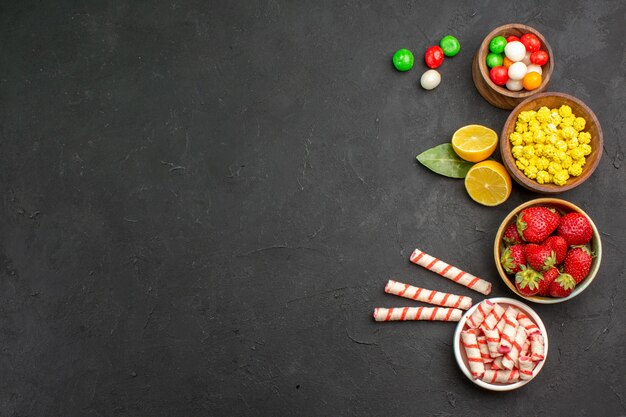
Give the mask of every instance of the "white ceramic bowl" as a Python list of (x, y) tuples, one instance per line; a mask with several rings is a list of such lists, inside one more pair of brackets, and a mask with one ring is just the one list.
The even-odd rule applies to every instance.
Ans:
[(454, 354), (458, 365), (467, 378), (475, 384), (483, 388), (494, 391), (507, 391), (514, 390), (523, 386), (534, 379), (541, 370), (547, 359), (548, 351), (548, 337), (546, 329), (538, 314), (527, 305), (519, 301), (509, 298), (499, 297), (489, 299), (494, 303), (497, 303), (504, 307), (511, 306), (517, 307), (521, 311), (527, 314), (529, 317), (540, 329), (544, 338), (544, 360), (538, 363), (533, 372), (533, 378), (509, 384), (489, 383), (479, 380), (473, 378), (470, 371), (465, 350), (461, 348), (461, 332), (466, 326), (466, 321), (477, 307), (478, 303), (471, 307), (462, 317), (458, 324), (454, 334), (453, 345)]

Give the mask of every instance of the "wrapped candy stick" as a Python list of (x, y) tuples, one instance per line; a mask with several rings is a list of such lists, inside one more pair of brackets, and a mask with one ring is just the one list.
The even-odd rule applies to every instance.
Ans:
[(533, 361), (540, 361), (544, 359), (544, 337), (540, 334), (533, 334), (530, 338), (530, 343), (531, 357)]
[(520, 378), (519, 372), (516, 368), (512, 370), (486, 370), (481, 380), (488, 383), (509, 383), (518, 382)]
[(524, 313), (523, 312), (519, 312), (516, 318), (518, 319), (519, 325), (523, 326), (527, 331), (529, 336), (533, 334), (539, 334), (542, 332), (541, 331), (537, 325)]
[(536, 364), (532, 361), (531, 357), (527, 356), (519, 356), (519, 371), (521, 380), (527, 380), (532, 379), (533, 375), (533, 370)]
[(491, 311), (484, 320), (482, 324), (485, 328), (490, 329), (490, 330), (495, 328), (497, 324), (501, 319), (505, 312), (505, 309), (496, 303)]
[(517, 314), (516, 310), (512, 307), (508, 307), (502, 319), (505, 322), (504, 327), (501, 333), (501, 338), (500, 343), (498, 348), (499, 352), (503, 353), (507, 353), (511, 348), (512, 343), (515, 337), (517, 328), (518, 326), (518, 322), (516, 318)]
[(472, 299), (468, 297), (421, 288), (398, 282), (394, 280), (389, 280), (385, 288), (385, 292), (391, 294), (418, 301), (441, 306), (456, 308), (467, 310), (472, 306)]
[(482, 360), (485, 365), (490, 363), (494, 361), (494, 358), (491, 357), (487, 343), (486, 337), (483, 335), (479, 335), (481, 336), (477, 336), (478, 347), (479, 347), (481, 355)]
[(433, 307), (435, 308), (423, 307), (401, 307), (399, 308), (375, 308), (373, 315), (375, 321), (410, 321), (417, 320), (440, 321), (458, 322), (461, 318), (464, 312), (461, 309)]
[(459, 269), (424, 252), (416, 248), (410, 257), (410, 261), (457, 283), (465, 286), (482, 294), (487, 295), (491, 292), (491, 283)]
[(485, 320), (486, 316), (490, 313), (494, 306), (494, 303), (487, 299), (482, 301), (476, 308), (472, 314), (467, 321), (468, 326), (471, 328), (477, 328)]
[(491, 369), (494, 370), (503, 370), (505, 369), (502, 363), (504, 357), (502, 356), (495, 358), (493, 363), (491, 365)]
[(527, 337), (526, 329), (522, 326), (518, 326), (517, 329), (514, 341), (513, 342), (510, 351), (505, 354), (502, 362), (503, 366), (507, 369), (512, 369), (517, 363), (522, 346), (525, 342)]
[(500, 357), (504, 355), (498, 351), (498, 347), (500, 342), (500, 333), (495, 329), (491, 330), (481, 327), (485, 336), (490, 356), (494, 358)]
[(485, 371), (480, 349), (478, 345), (476, 333), (477, 333), (475, 329), (468, 329), (461, 332), (461, 338), (463, 346), (464, 346), (471, 374), (472, 374), (473, 378), (477, 379), (482, 377)]

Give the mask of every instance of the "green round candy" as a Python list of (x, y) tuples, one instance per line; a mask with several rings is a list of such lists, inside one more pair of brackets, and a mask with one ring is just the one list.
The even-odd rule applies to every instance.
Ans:
[(495, 36), (490, 42), (489, 48), (491, 52), (498, 54), (503, 53), (505, 47), (507, 43), (506, 38), (503, 36)]
[(411, 51), (407, 49), (402, 48), (395, 52), (393, 56), (393, 63), (395, 67), (398, 71), (402, 71), (402, 72), (410, 70), (413, 66), (414, 62), (414, 57)]
[(460, 50), (460, 44), (457, 38), (451, 35), (447, 35), (441, 39), (440, 44), (445, 56), (450, 57), (454, 56), (458, 54)]
[(487, 55), (486, 62), (488, 67), (491, 68), (498, 66), (502, 66), (503, 64), (503, 57), (501, 54), (497, 53), (490, 53)]

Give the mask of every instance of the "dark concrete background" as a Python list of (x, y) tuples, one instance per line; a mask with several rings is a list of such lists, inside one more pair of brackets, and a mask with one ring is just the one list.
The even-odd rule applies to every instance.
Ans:
[[(625, 288), (626, 169), (624, 142), (626, 115), (624, 34), (626, 8), (623, 1), (526, 2), (292, 1), (229, 2), (175, 1), (164, 2), (97, 1), (3, 2), (0, 7), (1, 204), (0, 233), (0, 416), (86, 416), (379, 415), (469, 416), (502, 415), (626, 416)], [(492, 256), (493, 238), (502, 218), (517, 205), (536, 196), (515, 186), (510, 200), (495, 209), (478, 206), (467, 197), (462, 181), (437, 176), (415, 163), (415, 154), (447, 140), (459, 126), (478, 122), (499, 131), (509, 112), (493, 108), (478, 95), (471, 81), (470, 61), (481, 40), (493, 27), (512, 22), (527, 23), (543, 32), (556, 53), (556, 67), (549, 90), (577, 95), (595, 111), (604, 129), (605, 151), (596, 173), (582, 186), (561, 196), (585, 208), (602, 232), (604, 257), (598, 278), (581, 297), (557, 306), (533, 305), (549, 331), (550, 353), (541, 375), (521, 390), (501, 395), (479, 389), (461, 375), (452, 356), (453, 323), (373, 323), (373, 307), (411, 304), (382, 293), (388, 277), (482, 298), (407, 262), (415, 246), (494, 282), (494, 296), (511, 296), (497, 276)], [(449, 33), (462, 42), (461, 54), (443, 63), (441, 86), (429, 93), (417, 88), (423, 51)], [(401, 46), (415, 51), (417, 65), (404, 75), (392, 70), (390, 57)]]

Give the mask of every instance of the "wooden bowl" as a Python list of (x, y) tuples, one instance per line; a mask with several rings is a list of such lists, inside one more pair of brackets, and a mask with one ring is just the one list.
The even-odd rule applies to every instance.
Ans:
[[(543, 304), (554, 304), (567, 301), (579, 295), (592, 283), (596, 276), (600, 266), (602, 257), (602, 247), (600, 234), (592, 220), (587, 213), (573, 203), (563, 200), (555, 198), (540, 198), (529, 201), (518, 206), (507, 215), (501, 224), (496, 235), (494, 245), (494, 257), (497, 269), (500, 276), (508, 288), (520, 297), (532, 302)], [(574, 290), (569, 296), (561, 298), (557, 298), (537, 296), (525, 296), (520, 294), (517, 289), (500, 263), (500, 257), (505, 248), (502, 237), (507, 227), (512, 223), (516, 221), (516, 216), (524, 209), (531, 206), (547, 206), (556, 208), (563, 214), (573, 212), (577, 212), (582, 214), (588, 219), (593, 230), (592, 239), (588, 246), (595, 255), (593, 259), (591, 268), (588, 276), (576, 286)]]
[(467, 320), (473, 313), (477, 307), (478, 303), (465, 312), (463, 316), (457, 325), (454, 335), (453, 344), (453, 349), (456, 361), (462, 372), (475, 384), (483, 388), (494, 391), (510, 391), (522, 387), (534, 379), (539, 373), (543, 367), (547, 359), (548, 353), (548, 335), (544, 324), (538, 314), (527, 305), (519, 301), (510, 298), (500, 297), (489, 299), (505, 308), (512, 306), (517, 308), (528, 316), (539, 328), (544, 338), (544, 359), (537, 364), (533, 371), (533, 377), (529, 380), (521, 380), (517, 382), (507, 384), (499, 383), (489, 383), (472, 377), (469, 367), (469, 362), (464, 348), (461, 347), (461, 333), (466, 327)]
[[(554, 68), (554, 55), (549, 44), (540, 32), (529, 26), (521, 24), (509, 24), (496, 28), (485, 37), (474, 57), (472, 65), (472, 77), (475, 85), (481, 96), (491, 104), (502, 109), (512, 109), (527, 98), (543, 91), (547, 88), (549, 82)], [(489, 53), (489, 44), (492, 39), (497, 36), (515, 36), (519, 37), (526, 33), (531, 33), (537, 36), (540, 40), (542, 44), (541, 49), (546, 51), (549, 56), (549, 62), (542, 67), (542, 83), (537, 89), (533, 90), (510, 91), (504, 86), (499, 86), (493, 83), (489, 76), (489, 69), (486, 63), (486, 58)]]
[[(536, 95), (529, 98), (520, 103), (511, 113), (506, 121), (500, 137), (500, 148), (503, 163), (509, 173), (517, 183), (529, 190), (543, 194), (555, 194), (570, 190), (586, 181), (592, 174), (599, 163), (603, 150), (603, 136), (599, 121), (591, 109), (580, 100), (567, 94), (550, 92)], [(516, 121), (520, 112), (530, 110), (537, 110), (543, 106), (550, 108), (558, 108), (564, 104), (569, 105), (576, 116), (583, 117), (586, 121), (585, 131), (591, 133), (591, 141), (592, 153), (588, 155), (581, 175), (577, 177), (570, 177), (563, 186), (552, 184), (540, 184), (536, 181), (528, 178), (523, 173), (516, 165), (511, 149), (510, 134), (514, 132)]]

